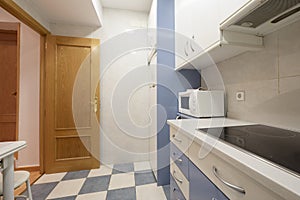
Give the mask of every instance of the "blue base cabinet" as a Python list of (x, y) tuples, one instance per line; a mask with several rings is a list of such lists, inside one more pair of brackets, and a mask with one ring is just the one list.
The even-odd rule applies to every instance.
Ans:
[(190, 185), (190, 200), (230, 200), (209, 180), (191, 161), (189, 164)]
[[(179, 149), (172, 141), (170, 147), (170, 160), (172, 164), (177, 166), (179, 171), (177, 173), (182, 174), (181, 179), (184, 175), (188, 181), (189, 186), (188, 190), (188, 195), (181, 190), (183, 182), (176, 182), (171, 170), (170, 183), (170, 196), (171, 200), (230, 200), (211, 182), (193, 162), (191, 162), (189, 158), (182, 152)], [(190, 199), (186, 199), (185, 196), (188, 198)]]

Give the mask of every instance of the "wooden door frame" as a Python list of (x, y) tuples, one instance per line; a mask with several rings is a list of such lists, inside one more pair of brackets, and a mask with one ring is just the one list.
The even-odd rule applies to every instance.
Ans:
[[(40, 118), (39, 124), (40, 140), (39, 138), (40, 145), (39, 150), (40, 148), (40, 172), (44, 174), (44, 118), (45, 110), (44, 105), (44, 92), (45, 70), (45, 48), (46, 42), (45, 44), (47, 34), (50, 34), (50, 31), (33, 18), (32, 16), (25, 11), (12, 0), (0, 0), (0, 7), (1, 7), (15, 17), (35, 31), (40, 34), (40, 95), (39, 100), (40, 98), (39, 104), (40, 102), (39, 111), (39, 120)], [(20, 65), (19, 61), (17, 65)]]

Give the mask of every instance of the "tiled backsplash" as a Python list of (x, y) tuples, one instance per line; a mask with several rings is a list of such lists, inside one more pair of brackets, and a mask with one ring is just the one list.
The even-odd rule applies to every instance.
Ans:
[[(248, 52), (217, 64), (219, 70), (222, 76), (226, 90), (228, 117), (243, 119), (276, 126), (296, 129), (300, 130), (300, 22), (297, 22), (269, 35), (265, 36), (265, 49), (255, 52)], [(235, 96), (237, 91), (245, 91), (245, 101), (237, 101)], [(201, 71), (203, 78), (207, 75), (211, 69), (208, 68)], [(209, 89), (217, 89), (222, 87), (219, 85)]]

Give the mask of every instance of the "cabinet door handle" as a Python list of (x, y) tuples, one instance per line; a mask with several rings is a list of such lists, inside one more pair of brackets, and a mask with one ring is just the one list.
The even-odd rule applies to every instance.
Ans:
[(190, 47), (193, 53), (195, 50), (196, 49), (194, 49), (192, 44), (194, 40), (194, 34), (192, 37), (193, 41), (190, 42)]
[(187, 49), (188, 43), (188, 42), (187, 40), (185, 47), (184, 48), (184, 52), (187, 57), (188, 55)]
[(175, 134), (171, 136), (174, 137), (172, 138), (176, 141), (180, 143), (183, 141), (181, 140), (177, 138), (176, 138)]
[(176, 173), (175, 169), (173, 172), (173, 176), (175, 180), (177, 180), (181, 185), (183, 182), (183, 180), (182, 180), (178, 178), (177, 178), (175, 174), (176, 174)]
[(224, 180), (218, 173), (218, 171), (216, 167), (214, 165), (212, 169), (214, 175), (215, 175), (217, 179), (230, 188), (240, 193), (245, 194), (246, 192), (244, 188), (234, 185)]
[(176, 160), (180, 163), (184, 162), (183, 161), (183, 160), (179, 158)]

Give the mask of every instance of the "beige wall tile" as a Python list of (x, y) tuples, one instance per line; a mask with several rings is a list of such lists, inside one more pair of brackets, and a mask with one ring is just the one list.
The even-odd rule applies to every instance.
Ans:
[[(228, 110), (231, 114), (231, 112), (236, 113), (240, 113), (242, 118), (244, 119), (248, 119), (250, 114), (256, 112), (256, 108), (261, 105), (273, 98), (277, 95), (277, 79), (272, 79), (274, 80), (268, 80), (251, 82), (239, 84), (226, 85), (226, 89), (228, 108)], [(238, 92), (239, 91), (244, 91), (245, 93), (245, 101), (237, 101), (236, 98), (236, 92)]]
[(278, 70), (278, 60), (276, 56), (277, 54), (276, 48), (277, 46), (277, 34), (275, 33), (270, 35), (265, 38), (265, 49), (260, 51), (252, 52), (248, 52), (225, 61), (218, 64), (218, 67), (222, 75), (225, 84), (231, 84), (242, 83), (251, 81), (256, 80), (265, 80), (277, 78)]
[(278, 32), (279, 50), (279, 59), (280, 73), (280, 77), (282, 77), (300, 75), (300, 36), (299, 38), (300, 32), (300, 22), (297, 22), (283, 29)]
[[(280, 89), (280, 94), (286, 93), (297, 92), (297, 90), (300, 90), (300, 76), (294, 76), (296, 77), (292, 77), (282, 78), (281, 77), (280, 82), (279, 86), (280, 84), (279, 91)], [(297, 99), (300, 100), (300, 98)]]
[[(279, 127), (300, 130), (300, 103), (299, 105), (300, 96), (300, 22), (295, 23), (265, 37), (265, 49), (257, 52), (248, 52), (222, 62), (218, 64), (218, 68), (222, 77), (226, 89), (228, 117), (252, 121)], [(235, 97), (237, 91), (245, 91), (245, 101), (238, 102)], [(210, 71), (202, 70), (202, 76), (212, 76)]]

